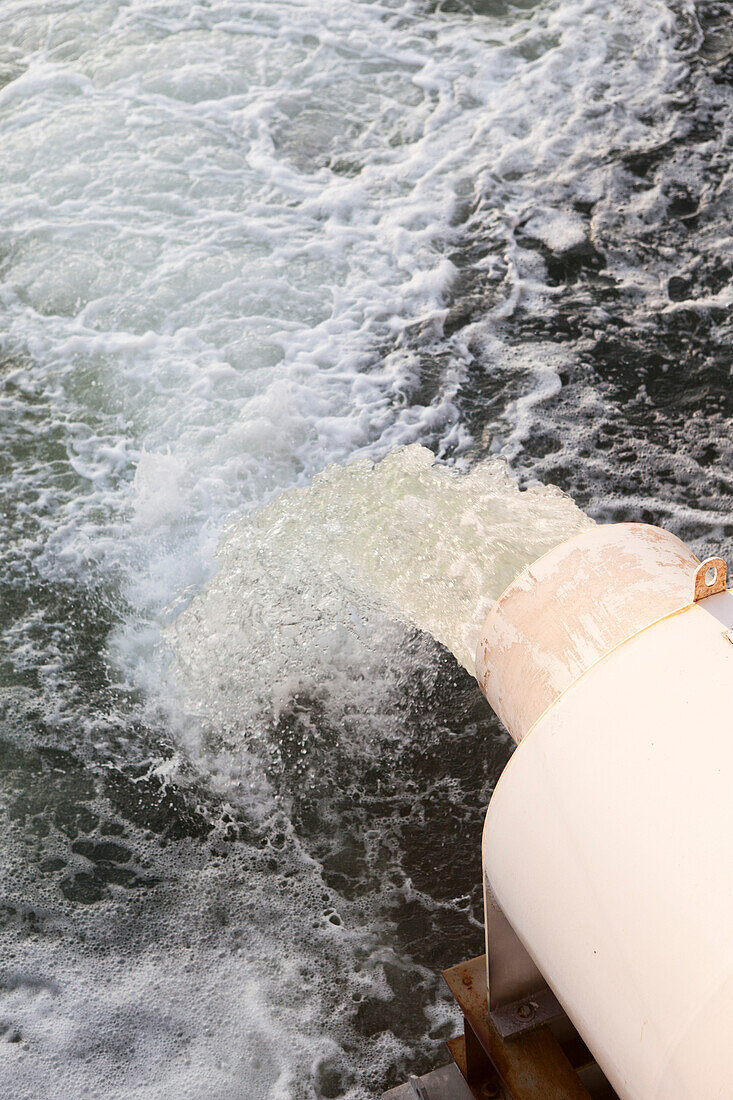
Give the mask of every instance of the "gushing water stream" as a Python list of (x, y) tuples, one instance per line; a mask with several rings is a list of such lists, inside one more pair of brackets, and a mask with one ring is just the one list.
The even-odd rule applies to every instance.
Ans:
[[(265, 705), (290, 696), (294, 689), (325, 692), (340, 669), (338, 696), (357, 690), (347, 681), (362, 682), (360, 647), (385, 650), (385, 636), (374, 637), (378, 622), (391, 619), (422, 630), (447, 647), (471, 675), (480, 628), (494, 600), (524, 566), (592, 522), (566, 496), (551, 487), (533, 487), (521, 492), (500, 460), (483, 460), (464, 473), (436, 464), (429, 450), (415, 445), (392, 452), (376, 464), (363, 459), (346, 466), (329, 466), (308, 488), (284, 493), (266, 508), (234, 524), (218, 549), (216, 575), (178, 618), (170, 632), (176, 651), (180, 681), (189, 709), (231, 729), (243, 724), (256, 699)], [(344, 666), (345, 654), (351, 656), (348, 674)]]

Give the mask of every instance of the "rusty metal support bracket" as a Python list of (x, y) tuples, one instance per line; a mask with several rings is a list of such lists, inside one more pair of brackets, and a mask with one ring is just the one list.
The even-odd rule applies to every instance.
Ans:
[(469, 1020), (464, 1016), (465, 1069), (466, 1082), (472, 1087), (479, 1088), (483, 1083), (493, 1072), (492, 1064)]
[(697, 570), (695, 578), (694, 603), (706, 597), (726, 590), (727, 565), (723, 559), (714, 557), (703, 560)]
[[(547, 1026), (541, 1026), (530, 1032), (507, 1039), (500, 1035), (488, 1013), (485, 955), (443, 971), (443, 976), (463, 1012), (466, 1025), (463, 1064), (457, 1062), (475, 1096), (481, 1093), (480, 1078), (483, 1066), (485, 1073), (484, 1082), (495, 1080), (497, 1075), (506, 1094), (512, 1100), (548, 1100), (549, 1096), (567, 1100), (590, 1100), (590, 1095), (556, 1038)], [(459, 1052), (456, 1041), (450, 1041), (449, 1048), (454, 1055)]]

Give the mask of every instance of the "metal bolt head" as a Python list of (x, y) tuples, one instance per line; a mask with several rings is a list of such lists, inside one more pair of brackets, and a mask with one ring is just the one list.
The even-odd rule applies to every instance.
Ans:
[(523, 1002), (516, 1008), (516, 1014), (523, 1020), (531, 1020), (535, 1014), (535, 1009), (531, 1003)]

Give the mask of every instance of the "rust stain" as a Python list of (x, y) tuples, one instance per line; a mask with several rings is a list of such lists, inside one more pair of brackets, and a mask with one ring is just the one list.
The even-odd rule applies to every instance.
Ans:
[(571, 1061), (549, 1028), (545, 1026), (507, 1040), (501, 1038), (491, 1022), (488, 1013), (486, 975), (486, 956), (482, 955), (443, 972), (443, 976), (464, 1014), (467, 1042), (463, 1045), (452, 1039), (448, 1048), (459, 1055), (455, 1060), (476, 1097), (481, 1093), (471, 1062), (471, 1049), (476, 1040), (488, 1062), (488, 1069), (484, 1071), (488, 1079), (494, 1071), (501, 1082), (503, 1094), (514, 1100), (591, 1100), (590, 1094), (580, 1080)]
[(724, 591), (726, 587), (727, 566), (723, 558), (711, 557), (703, 561), (700, 565), (695, 576), (694, 585), (694, 603), (708, 596)]

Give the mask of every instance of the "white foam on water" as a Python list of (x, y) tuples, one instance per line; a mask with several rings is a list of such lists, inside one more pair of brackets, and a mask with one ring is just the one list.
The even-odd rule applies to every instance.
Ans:
[[(461, 239), (461, 210), (481, 194), (486, 218), (511, 250), (513, 225), (530, 213), (540, 239), (576, 241), (579, 219), (543, 204), (543, 192), (572, 194), (576, 174), (611, 144), (645, 135), (644, 111), (672, 94), (682, 69), (668, 40), (673, 20), (665, 4), (550, 3), (510, 20), (432, 15), (417, 4), (190, 4), (172, 0), (153, 6), (87, 2), (45, 7), (12, 0), (2, 8), (4, 46), (18, 76), (0, 90), (5, 169), (0, 199), (5, 354), (22, 359), (25, 390), (48, 398), (87, 493), (57, 501), (39, 563), (49, 575), (66, 575), (101, 559), (104, 568), (147, 569), (161, 577), (153, 602), (159, 610), (182, 585), (201, 582), (223, 518), (292, 484), (304, 484), (326, 464), (430, 438), (438, 448), (468, 444), (451, 403), (471, 355), (461, 338), (448, 344), (452, 360), (427, 403), (419, 399), (423, 363), (408, 336), (417, 329), (439, 335), (456, 270), (450, 250)], [(510, 256), (505, 291), (496, 316), (544, 291), (526, 272), (516, 283)], [(585, 199), (603, 194), (603, 171), (582, 174)], [(108, 524), (132, 507), (141, 523), (110, 532)], [(176, 500), (149, 507), (155, 477)], [(164, 516), (178, 527), (172, 543), (158, 537)], [(130, 474), (142, 459), (144, 469), (131, 484)]]
[[(388, 1033), (374, 1038), (367, 1056), (355, 1050), (348, 1066), (342, 1048), (352, 1037), (339, 1009), (367, 997), (390, 998), (381, 968), (394, 957), (370, 928), (369, 898), (359, 906), (340, 905), (347, 930), (324, 895), (323, 884), (291, 846), (278, 852), (279, 867), (272, 868), (272, 852), (254, 852), (244, 846), (221, 865), (189, 847), (168, 858), (171, 882), (132, 902), (119, 896), (89, 909), (68, 906), (61, 913), (58, 900), (47, 890), (48, 910), (37, 900), (31, 915), (40, 924), (51, 916), (57, 933), (43, 936), (41, 955), (34, 937), (6, 927), (0, 952), (0, 1082), (4, 1094), (22, 1100), (79, 1096), (162, 1100), (173, 1095), (195, 1100), (206, 1094), (221, 1100), (252, 1096), (279, 1099), (312, 1096), (330, 1066), (345, 1070), (345, 1080), (377, 1078), (386, 1065), (407, 1053), (407, 1045)], [(437, 1024), (447, 1020), (444, 1007), (427, 1016)], [(350, 1096), (364, 1095), (363, 1085), (343, 1092)], [(163, 871), (165, 856), (156, 850), (157, 868)]]

